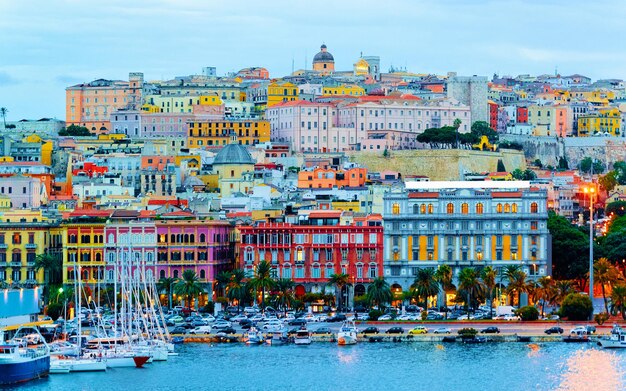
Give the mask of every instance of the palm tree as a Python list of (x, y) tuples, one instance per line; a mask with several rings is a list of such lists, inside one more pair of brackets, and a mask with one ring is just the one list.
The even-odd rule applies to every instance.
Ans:
[(3, 119), (4, 129), (6, 129), (6, 116), (9, 111), (6, 107), (0, 107), (0, 117), (1, 115)]
[(479, 295), (482, 291), (482, 284), (479, 278), (479, 273), (473, 268), (466, 267), (461, 270), (459, 274), (459, 290), (465, 292), (467, 296), (466, 303), (466, 308), (469, 319), (470, 308), (472, 297)]
[(493, 296), (496, 285), (497, 270), (490, 266), (487, 266), (481, 270), (481, 275), (482, 283), (484, 287), (490, 304), (490, 308), (489, 317), (490, 319), (492, 317), (493, 305)]
[(341, 303), (341, 296), (343, 289), (349, 283), (350, 275), (343, 273), (333, 274), (331, 275), (327, 284), (335, 287), (335, 293), (337, 308), (339, 312), (341, 308), (342, 301)]
[(216, 289), (218, 297), (222, 297), (226, 296), (226, 289), (232, 277), (232, 273), (228, 271), (222, 271), (217, 274), (215, 279), (216, 283)]
[(270, 263), (264, 260), (257, 265), (255, 272), (255, 276), (250, 280), (250, 284), (257, 294), (260, 288), (262, 292), (261, 301), (261, 305), (264, 312), (265, 307), (265, 295), (266, 289), (270, 289), (274, 287), (275, 281), (272, 276), (272, 269)]
[(244, 299), (247, 294), (247, 288), (244, 282), (245, 277), (245, 273), (242, 269), (237, 269), (232, 271), (230, 274), (231, 277), (226, 288), (226, 295), (230, 301), (237, 300), (239, 309)]
[(508, 284), (506, 290), (509, 295), (516, 291), (518, 298), (518, 305), (521, 305), (521, 293), (528, 293), (531, 289), (531, 285), (526, 281), (527, 275), (519, 266), (515, 265), (510, 265), (505, 268), (505, 275), (508, 280)]
[(195, 271), (190, 269), (188, 269), (183, 272), (181, 280), (178, 281), (174, 287), (175, 294), (186, 297), (187, 301), (187, 305), (190, 309), (193, 301), (194, 303), (194, 298), (203, 292), (203, 288)]
[(611, 299), (612, 303), (611, 308), (611, 312), (614, 316), (615, 314), (620, 313), (623, 319), (626, 320), (626, 285), (622, 284), (617, 284), (613, 289), (611, 295)]
[(536, 286), (533, 292), (535, 301), (541, 301), (541, 317), (545, 316), (544, 315), (545, 302), (552, 303), (556, 295), (556, 287), (553, 279), (549, 276), (545, 276), (538, 279)]
[(367, 295), (368, 303), (372, 306), (378, 306), (379, 308), (384, 306), (384, 304), (392, 302), (393, 296), (389, 284), (381, 277), (377, 277), (379, 278), (374, 279), (367, 289)]
[(428, 298), (435, 295), (439, 292), (439, 285), (435, 278), (435, 271), (431, 268), (422, 268), (418, 270), (417, 275), (413, 283), (410, 288), (418, 298), (422, 297), (424, 304), (424, 310), (428, 310)]
[(604, 298), (605, 309), (608, 314), (609, 309), (608, 306), (608, 301), (606, 295), (605, 289), (605, 285), (611, 285), (619, 279), (620, 275), (617, 269), (609, 262), (607, 258), (601, 258), (594, 262), (594, 276), (595, 282), (601, 285), (603, 300)]
[(452, 268), (448, 265), (440, 265), (435, 272), (435, 277), (436, 281), (440, 284), (440, 289), (443, 294), (444, 299), (445, 315), (445, 319), (447, 320), (448, 311), (447, 304), (446, 291), (454, 287), (452, 284), (453, 274)]
[(168, 308), (172, 308), (172, 290), (178, 281), (176, 278), (170, 277), (164, 277), (159, 280), (157, 284), (157, 288), (160, 293), (166, 293), (168, 300)]
[(291, 305), (294, 299), (293, 290), (295, 284), (293, 280), (281, 278), (277, 280), (274, 288), (278, 293), (277, 298), (277, 302), (282, 309), (283, 307), (286, 316), (287, 310)]
[(59, 257), (55, 257), (48, 253), (44, 253), (36, 256), (35, 259), (35, 271), (37, 272), (42, 269), (44, 270), (44, 279), (46, 290), (46, 295), (48, 295), (50, 285), (62, 283), (62, 278), (59, 278), (61, 274), (62, 270), (62, 261)]

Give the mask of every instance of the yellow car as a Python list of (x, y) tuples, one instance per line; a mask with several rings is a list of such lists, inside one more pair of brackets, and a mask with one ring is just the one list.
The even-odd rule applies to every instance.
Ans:
[(411, 335), (426, 334), (428, 333), (428, 329), (422, 326), (417, 326), (410, 330), (409, 330), (408, 334)]

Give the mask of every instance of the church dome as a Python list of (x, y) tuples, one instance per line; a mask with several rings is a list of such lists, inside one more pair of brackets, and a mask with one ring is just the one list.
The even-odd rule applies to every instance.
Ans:
[(220, 150), (213, 161), (213, 165), (228, 164), (239, 164), (254, 165), (255, 162), (251, 155), (245, 147), (241, 145), (237, 144), (228, 144)]
[(334, 62), (334, 58), (332, 54), (327, 51), (327, 48), (325, 44), (323, 44), (320, 49), (320, 52), (315, 55), (313, 59), (313, 63), (322, 62)]

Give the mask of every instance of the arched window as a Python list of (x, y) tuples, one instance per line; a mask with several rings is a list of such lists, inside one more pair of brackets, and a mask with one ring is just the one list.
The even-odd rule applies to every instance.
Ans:
[(173, 273), (173, 277), (175, 278), (179, 278), (179, 272), (178, 270), (174, 270)]
[(184, 240), (183, 238), (184, 243), (189, 243), (189, 234), (184, 234)]
[(165, 270), (160, 270), (159, 275), (159, 277), (162, 278), (160, 279), (165, 278)]
[(420, 213), (422, 214), (426, 214), (426, 206), (425, 204), (421, 204), (420, 207)]
[(469, 212), (469, 207), (468, 203), (463, 203), (461, 206), (461, 213), (464, 214), (468, 214)]
[(503, 207), (501, 203), (498, 203), (496, 209), (497, 213), (502, 213)]
[(482, 203), (477, 203), (476, 206), (476, 214), (483, 214), (484, 208)]
[(108, 236), (108, 243), (113, 244), (115, 242), (114, 237), (114, 236), (111, 232)]
[(112, 264), (115, 263), (116, 254), (112, 253), (109, 253), (108, 256), (108, 263)]
[(97, 262), (101, 262), (102, 260), (102, 255), (100, 253), (96, 253), (95, 257), (95, 261)]
[(204, 280), (206, 278), (206, 274), (205, 270), (200, 270), (200, 279)]
[(538, 204), (536, 202), (532, 202), (534, 203), (531, 203), (530, 209), (531, 213), (538, 213)]
[(428, 214), (432, 214), (433, 212), (433, 204), (428, 204)]
[(200, 233), (200, 241), (201, 243), (205, 243), (206, 241), (206, 236), (203, 232), (201, 235)]
[(418, 214), (419, 212), (419, 206), (418, 204), (414, 204), (413, 207), (413, 214)]
[(510, 204), (506, 203), (504, 206), (504, 212), (506, 213), (510, 213)]
[(512, 213), (517, 213), (517, 205), (518, 204), (514, 203), (511, 205), (511, 209)]
[(190, 236), (190, 243), (195, 243), (195, 236), (196, 235), (192, 234)]
[(146, 280), (151, 281), (153, 281), (153, 270), (151, 269), (147, 269), (145, 274), (146, 276)]
[(399, 214), (400, 214), (400, 204), (396, 203), (395, 202), (392, 206), (392, 214), (396, 215)]
[(113, 281), (114, 279), (114, 270), (109, 270), (107, 271), (108, 279), (109, 281)]
[(148, 252), (146, 255), (146, 262), (151, 263), (153, 262), (153, 254), (152, 252)]
[(173, 234), (171, 234), (170, 237), (170, 243), (175, 243), (176, 241), (176, 236)]
[(448, 203), (447, 206), (447, 214), (453, 214), (454, 212), (454, 204), (452, 203)]

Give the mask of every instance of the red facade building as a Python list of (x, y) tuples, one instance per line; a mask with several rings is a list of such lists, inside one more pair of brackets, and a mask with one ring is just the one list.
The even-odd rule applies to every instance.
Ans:
[(520, 106), (521, 107), (517, 107), (517, 113), (516, 118), (517, 116), (517, 123), (528, 123), (528, 109), (529, 108)]
[(319, 293), (324, 291), (332, 274), (344, 273), (350, 275), (350, 288), (347, 293), (348, 298), (365, 294), (366, 286), (375, 278), (383, 275), (383, 236), (382, 217), (378, 215), (359, 217), (342, 216), (344, 212), (336, 210), (324, 211), (316, 211), (300, 214), (294, 219), (297, 223), (280, 222), (260, 223), (253, 226), (240, 226), (239, 260), (239, 267), (243, 269), (250, 278), (254, 275), (254, 269), (260, 261), (265, 260), (271, 264), (276, 277), (290, 279), (296, 283), (296, 295), (300, 296), (307, 292)]
[(489, 125), (492, 129), (496, 130), (498, 127), (498, 111), (499, 105), (496, 103), (490, 100), (489, 102), (488, 100), (489, 112)]

